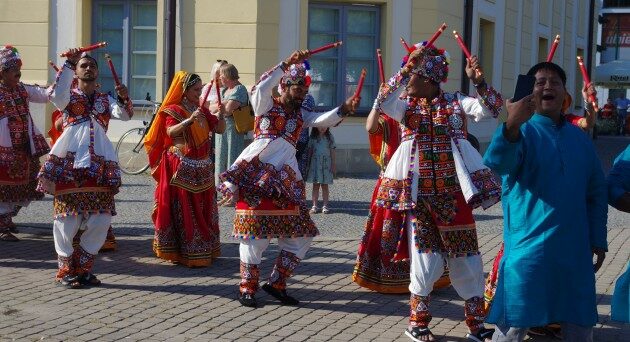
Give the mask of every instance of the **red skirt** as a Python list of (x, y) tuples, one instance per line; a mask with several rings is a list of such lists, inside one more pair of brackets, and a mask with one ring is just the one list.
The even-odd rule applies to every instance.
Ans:
[[(159, 258), (182, 264), (189, 267), (200, 267), (209, 266), (220, 254), (220, 234), (218, 222), (218, 214), (213, 177), (207, 177), (213, 181), (205, 185), (207, 189), (196, 192), (189, 191), (192, 188), (200, 190), (198, 180), (191, 179), (190, 187), (185, 185), (187, 179), (181, 175), (199, 175), (198, 171), (188, 170), (191, 166), (182, 165), (180, 157), (170, 152), (164, 152), (162, 159), (158, 167), (159, 179), (155, 193), (155, 203), (152, 217), (155, 227), (155, 233), (153, 247), (154, 251)], [(211, 172), (207, 170), (196, 170), (204, 173)], [(213, 168), (212, 164), (203, 168)]]

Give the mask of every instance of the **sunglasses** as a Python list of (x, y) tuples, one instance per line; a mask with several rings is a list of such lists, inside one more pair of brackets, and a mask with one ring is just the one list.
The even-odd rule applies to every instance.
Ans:
[(228, 62), (227, 60), (217, 59), (216, 61), (223, 64), (227, 64)]

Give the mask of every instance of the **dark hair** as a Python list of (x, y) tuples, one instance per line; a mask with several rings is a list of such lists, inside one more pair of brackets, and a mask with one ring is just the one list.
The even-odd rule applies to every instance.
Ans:
[[(333, 148), (332, 147), (334, 143), (334, 138), (331, 133), (330, 127), (324, 127), (326, 128), (326, 132), (324, 134), (325, 138), (328, 140), (329, 148)], [(319, 139), (319, 135), (318, 128), (314, 126), (311, 130), (309, 140), (314, 139), (320, 140)]]
[(527, 75), (531, 76), (535, 76), (536, 73), (541, 70), (548, 70), (557, 73), (558, 75), (561, 79), (564, 85), (566, 86), (566, 79), (567, 79), (565, 71), (558, 65), (554, 63), (550, 62), (541, 62), (531, 67), (527, 73)]
[(79, 61), (82, 59), (88, 59), (92, 60), (95, 64), (98, 70), (98, 63), (96, 59), (90, 55), (86, 53), (83, 53), (80, 58)]

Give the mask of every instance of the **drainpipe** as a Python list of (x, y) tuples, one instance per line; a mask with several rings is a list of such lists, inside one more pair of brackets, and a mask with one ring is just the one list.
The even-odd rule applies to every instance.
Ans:
[[(473, 7), (473, 0), (464, 0), (464, 17), (463, 38), (466, 45), (470, 48), (472, 41), (472, 29)], [(469, 88), (470, 83), (465, 71), (466, 65), (465, 58), (462, 61), (462, 68), (461, 75), (462, 73), (461, 82), (461, 91), (466, 94), (468, 94), (470, 89)], [(464, 58), (466, 57), (461, 53)]]
[(592, 79), (591, 71), (593, 55), (592, 50), (593, 45), (594, 47), (594, 39), (593, 34), (594, 22), (595, 0), (590, 0), (589, 5), (589, 12), (588, 39), (587, 48), (588, 46), (587, 54), (586, 65), (589, 76)]
[(164, 56), (165, 60), (164, 66), (165, 74), (163, 92), (164, 97), (174, 76), (175, 72), (175, 49), (176, 27), (176, 16), (177, 0), (166, 0), (165, 12), (165, 52)]

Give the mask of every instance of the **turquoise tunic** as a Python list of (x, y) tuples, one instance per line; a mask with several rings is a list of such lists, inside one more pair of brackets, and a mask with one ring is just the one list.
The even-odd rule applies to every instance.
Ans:
[(310, 138), (308, 144), (307, 153), (309, 153), (309, 166), (306, 181), (310, 183), (327, 184), (333, 184), (332, 161), (332, 150), (336, 148), (336, 146), (331, 134), (331, 140), (321, 136), (317, 138)]
[[(224, 133), (215, 135), (215, 177), (217, 177), (229, 167), (233, 164), (245, 147), (245, 135), (237, 132), (233, 117), (229, 116), (225, 118), (226, 126)], [(239, 84), (231, 90), (226, 88), (222, 88), (222, 103), (227, 103), (227, 101), (232, 100), (239, 102), (242, 106), (248, 104), (248, 94), (245, 86)]]
[(591, 247), (607, 248), (606, 234), (607, 208), (607, 190), (603, 172), (592, 142), (579, 128), (565, 122), (557, 125), (548, 117), (535, 113), (530, 120), (521, 126), (521, 136), (517, 142), (511, 143), (504, 138), (504, 124), (498, 128), (484, 157), (484, 163), (502, 177), (505, 251), (499, 267), (499, 277), (496, 293), (487, 322), (513, 327), (543, 326), (555, 322), (566, 322), (584, 326), (594, 326), (597, 320), (595, 278), (593, 267)]
[[(622, 195), (630, 190), (630, 144), (616, 159), (608, 177), (608, 184), (609, 202), (612, 206)], [(625, 273), (617, 279), (611, 305), (611, 319), (624, 322), (630, 322), (630, 261)]]

